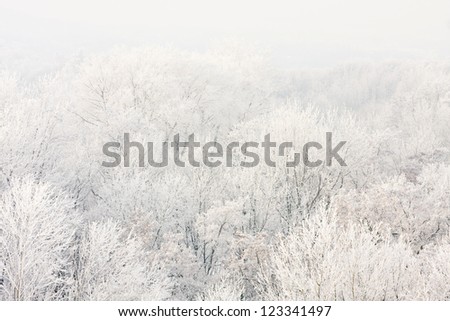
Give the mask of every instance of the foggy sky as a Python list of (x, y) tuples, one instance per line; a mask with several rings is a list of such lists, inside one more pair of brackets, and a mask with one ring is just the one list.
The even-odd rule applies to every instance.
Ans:
[(416, 59), (424, 60), (435, 59), (448, 59), (450, 55), (450, 0), (410, 1), (403, 0), (359, 1), (354, 0), (276, 1), (215, 1), (197, 0), (155, 1), (133, 0), (126, 1), (92, 0), (65, 1), (61, 0), (0, 0), (0, 50), (12, 44), (30, 51), (40, 52), (49, 55), (60, 54), (65, 55), (80, 49), (88, 52), (107, 49), (117, 45), (169, 45), (191, 50), (205, 50), (213, 41), (231, 38), (265, 47), (273, 53), (274, 61), (284, 67), (316, 67), (327, 66), (349, 61), (367, 60)]

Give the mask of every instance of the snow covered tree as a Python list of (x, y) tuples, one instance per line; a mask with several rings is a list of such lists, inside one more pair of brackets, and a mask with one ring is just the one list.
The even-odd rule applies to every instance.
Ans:
[(71, 260), (75, 239), (75, 235), (79, 225), (78, 213), (73, 210), (74, 201), (47, 183), (37, 182), (31, 177), (13, 178), (9, 188), (0, 195), (0, 276), (2, 280), (0, 287), (0, 297), (6, 300), (63, 300), (68, 299), (68, 292), (73, 282), (71, 277), (73, 268)]
[(165, 272), (157, 261), (152, 260), (153, 254), (143, 250), (142, 245), (135, 237), (112, 221), (90, 223), (81, 237), (75, 257), (76, 267), (74, 274), (74, 283), (71, 293), (71, 299), (78, 300), (162, 300), (168, 298), (170, 291), (170, 283)]
[(261, 270), (261, 278), (260, 291), (262, 299), (275, 300), (406, 300), (415, 288), (416, 276), (418, 272), (412, 251), (404, 242), (387, 240), (382, 230), (378, 230), (356, 223), (339, 219), (335, 213), (322, 210), (307, 220), (298, 228), (275, 244), (265, 269)]

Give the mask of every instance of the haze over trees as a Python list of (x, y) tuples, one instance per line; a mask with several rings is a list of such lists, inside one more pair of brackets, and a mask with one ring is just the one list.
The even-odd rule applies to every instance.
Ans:
[[(450, 64), (439, 62), (349, 64), (329, 70), (284, 71), (273, 68), (268, 58), (255, 49), (232, 45), (215, 48), (200, 54), (165, 48), (118, 49), (110, 52), (71, 60), (57, 71), (28, 80), (11, 71), (0, 71), (0, 300), (450, 300)], [(341, 152), (348, 166), (283, 166), (292, 155), (281, 156), (275, 168), (262, 163), (255, 167), (178, 167), (169, 161), (169, 167), (102, 167), (104, 142), (121, 141), (125, 132), (139, 142), (164, 142), (178, 134), (186, 139), (192, 132), (202, 142), (261, 141), (268, 132), (274, 142), (290, 141), (299, 148), (309, 141), (324, 143), (326, 132), (332, 132), (334, 141), (347, 141)], [(236, 152), (236, 161), (243, 157)]]

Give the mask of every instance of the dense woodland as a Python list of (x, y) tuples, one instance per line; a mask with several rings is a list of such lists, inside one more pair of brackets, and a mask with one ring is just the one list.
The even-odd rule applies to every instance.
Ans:
[[(328, 69), (288, 71), (275, 68), (266, 54), (240, 46), (227, 46), (196, 54), (168, 48), (117, 49), (103, 54), (74, 57), (58, 70), (27, 78), (6, 67), (0, 74), (0, 300), (450, 300), (450, 64), (441, 62), (355, 63)], [(268, 132), (276, 142), (291, 141), (298, 147), (309, 141), (324, 142), (325, 132), (333, 132), (333, 139), (347, 141), (341, 151), (348, 166), (286, 167), (281, 160), (275, 168), (262, 163), (256, 167), (163, 167), (103, 167), (103, 143), (122, 140), (125, 131), (138, 141), (166, 141), (178, 133), (185, 138), (193, 132), (200, 141), (260, 141)]]

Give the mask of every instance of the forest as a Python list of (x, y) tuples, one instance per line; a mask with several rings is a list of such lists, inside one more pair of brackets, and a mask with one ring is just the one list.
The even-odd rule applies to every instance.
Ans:
[[(167, 47), (118, 48), (104, 52), (75, 56), (54, 70), (30, 77), (4, 67), (0, 73), (0, 300), (450, 300), (450, 64), (438, 61), (420, 62), (401, 61), (348, 63), (324, 69), (287, 70), (274, 66), (269, 55), (251, 46), (231, 45), (195, 52)], [(275, 142), (290, 142), (300, 150), (308, 142), (315, 141), (325, 145), (325, 133), (332, 132), (334, 142), (346, 141), (339, 152), (347, 166), (334, 162), (329, 166), (284, 166), (293, 153), (271, 155), (278, 165), (238, 166), (247, 157), (235, 149), (233, 166), (190, 166), (187, 162), (183, 168), (170, 161), (166, 167), (138, 166), (138, 159), (133, 157), (131, 166), (102, 167), (108, 159), (103, 152), (105, 142), (123, 142), (124, 132), (139, 142), (168, 142), (177, 134), (184, 138), (194, 133), (199, 142), (262, 142), (268, 133)]]

